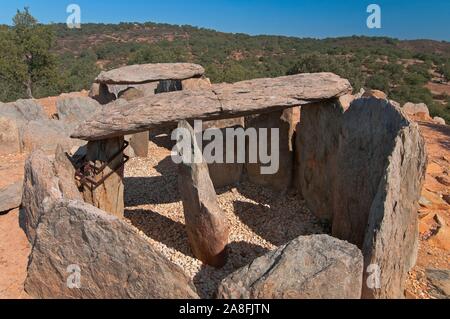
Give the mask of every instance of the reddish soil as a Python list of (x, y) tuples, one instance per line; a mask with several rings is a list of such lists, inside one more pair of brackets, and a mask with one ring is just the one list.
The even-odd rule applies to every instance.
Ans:
[(19, 299), (30, 298), (25, 292), (23, 286), (25, 280), (28, 261), (28, 257), (31, 251), (30, 245), (23, 231), (19, 226), (19, 210), (16, 209), (5, 215), (0, 215), (0, 299)]
[(450, 195), (450, 184), (446, 185), (445, 180), (450, 181), (450, 126), (446, 126), (438, 125), (428, 121), (422, 121), (418, 120), (421, 132), (426, 141), (428, 156), (428, 165), (426, 178), (422, 193), (421, 205), (418, 213), (419, 217), (420, 244), (417, 265), (411, 273), (407, 286), (407, 297), (412, 298), (433, 298), (431, 285), (427, 279), (425, 273), (426, 269), (450, 269), (450, 204), (443, 199), (445, 195)]

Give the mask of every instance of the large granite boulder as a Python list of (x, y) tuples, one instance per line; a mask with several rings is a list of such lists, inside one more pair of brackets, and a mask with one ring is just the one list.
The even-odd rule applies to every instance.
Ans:
[[(300, 154), (299, 175), (302, 192), (310, 209), (320, 217), (332, 222), (333, 236), (351, 242), (362, 249), (365, 260), (366, 269), (379, 269), (379, 285), (363, 285), (363, 298), (403, 298), (405, 276), (415, 263), (417, 253), (418, 237), (417, 204), (419, 198), (425, 173), (426, 156), (424, 142), (419, 132), (417, 125), (407, 120), (399, 108), (392, 105), (386, 100), (371, 98), (355, 100), (346, 112), (337, 102), (318, 105), (309, 105), (302, 108), (302, 123), (297, 141)], [(373, 279), (372, 272), (365, 271), (365, 280)]]
[(54, 153), (58, 144), (63, 146), (65, 150), (69, 150), (73, 147), (85, 144), (83, 141), (70, 138), (71, 130), (71, 126), (62, 121), (56, 120), (39, 120), (37, 121), (30, 121), (23, 129), (23, 134), (22, 138), (23, 150), (30, 153), (38, 149), (40, 149), (48, 153)]
[[(208, 167), (200, 152), (193, 129), (187, 121), (181, 121), (178, 128), (186, 133), (190, 138), (191, 147), (189, 151), (192, 152), (191, 157), (186, 153), (182, 154), (183, 158), (183, 162), (179, 164), (179, 189), (183, 204), (187, 232), (192, 251), (197, 258), (207, 264), (216, 267), (222, 267), (226, 262), (226, 247), (228, 243), (229, 228), (227, 219), (225, 214), (219, 207), (213, 184), (209, 175)], [(181, 150), (185, 152), (188, 150)]]
[(1, 116), (0, 119), (0, 156), (9, 154), (18, 153), (21, 151), (21, 141), (19, 128), (18, 123), (10, 118), (5, 117)]
[(69, 125), (76, 125), (90, 118), (101, 106), (97, 101), (91, 98), (87, 97), (68, 97), (70, 98), (59, 99), (57, 102), (57, 111), (59, 120), (64, 122)]
[(11, 103), (5, 103), (7, 104), (0, 103), (0, 114), (5, 117), (12, 119), (18, 122), (25, 123), (29, 121), (46, 119), (47, 117), (41, 105), (40, 105), (34, 100), (18, 100)]
[(7, 186), (1, 189), (0, 190), (0, 213), (7, 212), (20, 206), (21, 205), (22, 197), (23, 185), (22, 180), (13, 184)]
[(247, 146), (248, 152), (248, 158), (253, 155), (258, 159), (258, 163), (252, 163), (247, 159), (245, 167), (249, 181), (255, 184), (271, 188), (278, 192), (286, 192), (293, 182), (294, 158), (294, 153), (295, 141), (294, 136), (297, 126), (300, 121), (300, 110), (299, 107), (287, 109), (283, 111), (273, 112), (251, 117), (246, 123), (246, 129), (255, 128), (259, 134), (260, 129), (267, 129), (267, 154), (272, 156), (272, 160), (276, 154), (270, 154), (272, 147), (272, 129), (278, 129), (278, 147), (273, 149), (278, 151), (279, 156), (278, 161), (278, 170), (273, 174), (263, 174), (261, 169), (274, 163), (262, 163), (259, 154), (251, 154), (252, 152), (259, 151), (261, 143), (259, 140), (260, 136), (258, 134), (258, 148), (252, 148), (249, 142)]
[(82, 195), (78, 192), (73, 173), (73, 168), (67, 158), (60, 154), (62, 148), (58, 147), (56, 156), (48, 156), (40, 150), (33, 152), (26, 161), (25, 167), (21, 215), (21, 223), (30, 242), (34, 242), (37, 227), (44, 213), (44, 199), (50, 203), (62, 198), (77, 200), (82, 200)]
[(300, 237), (281, 247), (255, 260), (250, 264), (238, 270), (223, 280), (218, 289), (218, 298), (227, 299), (360, 299), (361, 293), (363, 270), (363, 257), (360, 250), (355, 246), (326, 235)]
[(419, 103), (415, 104), (416, 103), (407, 102), (403, 107), (403, 111), (407, 113), (405, 114), (416, 116), (420, 118), (420, 119), (427, 120), (431, 119), (428, 107), (427, 105), (423, 103)]
[(59, 200), (48, 206), (40, 221), (28, 268), (28, 274), (25, 283), (25, 292), (36, 298), (114, 299), (185, 299), (198, 298), (195, 288), (190, 280), (179, 267), (173, 264), (153, 249), (151, 245), (133, 228), (121, 220), (85, 203), (79, 201)]

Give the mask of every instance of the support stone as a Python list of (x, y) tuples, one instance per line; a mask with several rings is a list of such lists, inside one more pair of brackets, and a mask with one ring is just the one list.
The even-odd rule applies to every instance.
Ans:
[(83, 196), (85, 201), (100, 209), (105, 211), (115, 216), (122, 218), (124, 214), (124, 186), (123, 181), (124, 171), (123, 164), (124, 156), (122, 150), (124, 143), (124, 137), (114, 138), (104, 140), (89, 142), (87, 146), (87, 160), (93, 163), (98, 168), (107, 163), (106, 168), (96, 176), (91, 176), (97, 183), (105, 179), (98, 188), (94, 189), (88, 185), (83, 185)]
[[(233, 163), (226, 163), (226, 160), (228, 151), (226, 142), (226, 130), (229, 128), (236, 129), (240, 128), (244, 129), (245, 125), (245, 121), (243, 117), (240, 118), (205, 122), (203, 124), (203, 130), (214, 129), (220, 130), (224, 138), (223, 150), (222, 148), (224, 163), (209, 163), (208, 166), (210, 176), (215, 188), (217, 189), (235, 186), (241, 182), (244, 169), (244, 163), (238, 163), (237, 158), (237, 145), (236, 141), (233, 151), (234, 161)], [(204, 150), (210, 142), (204, 140), (203, 144)]]
[[(294, 149), (295, 141), (294, 136), (297, 126), (300, 121), (300, 108), (296, 107), (280, 111), (268, 113), (248, 118), (246, 127), (256, 128), (259, 133), (259, 129), (268, 129), (268, 135), (267, 148), (270, 153), (272, 147), (271, 142), (271, 129), (279, 129), (279, 166), (278, 171), (274, 174), (261, 174), (261, 168), (268, 165), (262, 164), (258, 158), (258, 163), (246, 162), (246, 170), (249, 181), (257, 185), (270, 188), (278, 192), (282, 193), (286, 192), (293, 182), (294, 160)], [(250, 155), (251, 147), (247, 144), (247, 154)]]
[(196, 156), (198, 160), (185, 161), (179, 165), (179, 189), (183, 204), (187, 231), (192, 250), (196, 257), (206, 264), (216, 267), (222, 267), (226, 262), (226, 247), (228, 243), (229, 229), (226, 216), (217, 204), (217, 196), (215, 192), (213, 184), (209, 175), (208, 167), (201, 155), (192, 127), (185, 120), (179, 123), (179, 128), (189, 131), (191, 143), (192, 159)]

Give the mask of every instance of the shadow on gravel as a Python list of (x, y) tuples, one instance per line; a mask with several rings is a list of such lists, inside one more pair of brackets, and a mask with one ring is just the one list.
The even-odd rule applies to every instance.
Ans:
[(220, 269), (216, 269), (209, 266), (203, 265), (198, 274), (194, 277), (193, 282), (197, 289), (199, 296), (206, 299), (215, 297), (207, 292), (209, 291), (215, 293), (222, 280), (235, 271), (240, 268), (250, 264), (253, 260), (266, 254), (269, 250), (257, 245), (252, 244), (245, 242), (233, 242), (228, 245), (228, 260), (226, 265)]
[(141, 231), (148, 237), (180, 252), (185, 255), (193, 257), (192, 253), (189, 248), (187, 234), (184, 225), (152, 211), (148, 210), (125, 210), (125, 218), (129, 219), (133, 225)]
[(294, 216), (291, 214), (283, 216), (283, 212), (276, 208), (271, 208), (267, 206), (238, 201), (234, 203), (234, 209), (235, 213), (243, 223), (247, 225), (255, 233), (268, 242), (276, 246), (280, 246), (289, 242), (300, 236), (305, 236), (326, 233), (319, 221), (311, 220), (306, 216), (302, 216), (299, 211), (298, 216)]
[(177, 183), (172, 180), (177, 177), (164, 175), (165, 176), (147, 177), (128, 177), (124, 179), (124, 185), (125, 189), (124, 198), (126, 207), (134, 207), (142, 205), (152, 204), (153, 205), (175, 203), (181, 200), (179, 194)]

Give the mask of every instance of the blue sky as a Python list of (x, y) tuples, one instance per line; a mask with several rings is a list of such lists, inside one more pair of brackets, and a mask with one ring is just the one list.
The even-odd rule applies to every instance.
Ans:
[[(0, 23), (10, 23), (17, 8), (30, 7), (32, 14), (36, 16), (40, 22), (65, 22), (67, 17), (66, 8), (71, 3), (77, 3), (82, 9), (82, 22), (94, 22), (115, 23), (123, 21), (134, 22), (143, 22), (148, 21), (175, 24), (188, 24), (228, 32), (239, 32), (251, 34), (269, 34), (319, 38), (354, 35), (378, 36), (383, 35), (404, 39), (413, 39), (424, 38), (450, 41), (450, 0), (302, 0), (136, 0), (8, 0), (2, 2), (0, 13)], [(380, 4), (382, 11), (382, 26), (381, 30), (367, 29), (366, 22), (368, 15), (366, 9), (370, 3)]]

